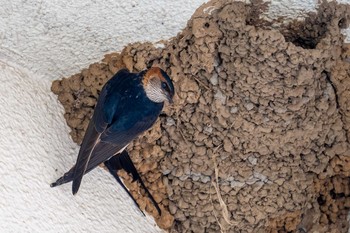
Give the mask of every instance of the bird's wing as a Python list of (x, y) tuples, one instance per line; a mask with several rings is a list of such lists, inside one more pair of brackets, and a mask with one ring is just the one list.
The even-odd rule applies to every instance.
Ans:
[(87, 129), (80, 149), (74, 170), (73, 180), (73, 184), (72, 188), (73, 196), (78, 191), (82, 178), (85, 173), (87, 169), (88, 164), (91, 157), (92, 152), (95, 147), (99, 142), (99, 138), (101, 134), (96, 129), (93, 121), (91, 120)]
[(134, 126), (127, 130), (123, 128), (118, 128), (118, 126), (122, 124), (117, 123), (117, 127), (113, 126), (106, 129), (104, 133), (102, 133), (98, 142), (93, 149), (89, 162), (87, 166), (86, 171), (90, 171), (91, 170), (100, 164), (104, 162), (112, 156), (122, 152), (125, 148), (132, 140), (145, 131), (151, 127), (154, 123), (156, 119), (155, 117), (146, 117), (139, 120)]
[[(126, 70), (121, 70), (110, 80), (106, 84), (101, 91), (99, 98), (97, 102), (93, 116), (90, 122), (83, 139), (76, 163), (74, 170), (72, 191), (74, 195), (78, 190), (83, 176), (87, 171), (89, 162), (96, 146), (98, 146), (100, 142), (100, 138), (101, 134), (105, 131), (109, 124), (111, 123), (118, 105), (118, 93), (113, 93), (113, 104), (108, 104), (108, 108), (105, 108), (105, 103), (109, 101), (109, 97), (112, 87), (114, 92), (114, 89), (118, 89), (117, 86), (121, 84), (124, 79), (131, 74)], [(91, 165), (90, 168), (91, 171)]]
[[(105, 130), (101, 136), (101, 141), (106, 142), (113, 144), (119, 145), (120, 144), (124, 144), (125, 142), (129, 142), (137, 136), (143, 132), (148, 129), (154, 124), (158, 117), (159, 113), (155, 112), (148, 115), (126, 116), (122, 117), (116, 122)], [(136, 114), (131, 114), (134, 115)]]

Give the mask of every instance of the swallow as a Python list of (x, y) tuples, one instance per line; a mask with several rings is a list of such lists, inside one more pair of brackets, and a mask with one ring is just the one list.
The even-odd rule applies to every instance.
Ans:
[(96, 104), (95, 109), (84, 136), (75, 165), (59, 179), (55, 182), (51, 184), (52, 188), (72, 181), (72, 192), (74, 196), (77, 193), (84, 175), (102, 163), (104, 163), (109, 171), (128, 194), (143, 214), (144, 214), (131, 194), (118, 176), (117, 171), (123, 169), (128, 173), (132, 175), (133, 181), (139, 181), (157, 210), (159, 215), (161, 215), (161, 210), (151, 194), (145, 186), (132, 161), (129, 155), (125, 149), (131, 141), (153, 126), (162, 110), (165, 102), (173, 103), (174, 87), (170, 77), (161, 69), (156, 66), (138, 73), (132, 73), (125, 69), (119, 71), (103, 86)]

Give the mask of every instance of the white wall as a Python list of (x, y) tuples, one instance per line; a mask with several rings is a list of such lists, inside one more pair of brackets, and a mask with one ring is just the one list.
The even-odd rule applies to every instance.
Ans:
[[(129, 42), (144, 41), (156, 41), (174, 36), (183, 28), (193, 12), (205, 0), (127, 1), (121, 0), (99, 1), (90, 0), (10, 1), (0, 0), (0, 79), (1, 83), (0, 102), (0, 232), (159, 232), (152, 219), (142, 217), (130, 199), (108, 173), (101, 169), (96, 169), (86, 176), (78, 195), (72, 197), (70, 184), (53, 189), (49, 188), (49, 184), (69, 169), (76, 159), (78, 148), (71, 140), (68, 134), (69, 130), (64, 121), (62, 108), (50, 90), (51, 81), (77, 72), (91, 63), (99, 61), (105, 53), (120, 50)], [(314, 9), (316, 0), (302, 1), (275, 0), (269, 15), (287, 15), (297, 17), (301, 11)]]
[(173, 36), (183, 28), (195, 9), (202, 4), (204, 0), (180, 1), (165, 0), (157, 1), (153, 0), (135, 1), (111, 0), (104, 1), (86, 0), (68, 0), (30, 1), (16, 0), (10, 1), (0, 0), (0, 7), (0, 54), (8, 59), (12, 58), (16, 63), (31, 70), (35, 73), (43, 75), (47, 78), (56, 79), (61, 76), (69, 76), (91, 63), (100, 60), (106, 52), (121, 50), (125, 44), (138, 41), (155, 41)]

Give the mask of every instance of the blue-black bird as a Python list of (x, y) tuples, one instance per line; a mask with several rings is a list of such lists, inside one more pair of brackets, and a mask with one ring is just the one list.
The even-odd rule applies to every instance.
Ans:
[(80, 186), (83, 176), (103, 162), (110, 172), (133, 200), (135, 204), (139, 207), (135, 200), (118, 176), (117, 171), (123, 169), (127, 172), (132, 174), (133, 181), (138, 180), (155, 206), (160, 216), (161, 213), (160, 208), (144, 184), (125, 149), (131, 141), (148, 129), (155, 123), (162, 110), (165, 100), (172, 104), (174, 93), (174, 86), (169, 76), (161, 69), (156, 66), (138, 73), (131, 73), (125, 69), (119, 71), (105, 84), (101, 91), (92, 117), (89, 124), (82, 142), (76, 163), (71, 169), (55, 182), (51, 184), (51, 188), (72, 181), (72, 193), (76, 194)]

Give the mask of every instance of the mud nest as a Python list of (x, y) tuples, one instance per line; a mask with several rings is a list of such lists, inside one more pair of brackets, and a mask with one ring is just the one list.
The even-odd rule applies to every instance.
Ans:
[(66, 120), (71, 129), (71, 136), (75, 142), (80, 143), (102, 86), (115, 72), (124, 67), (134, 72), (153, 66), (159, 66), (168, 72), (175, 84), (176, 93), (174, 106), (167, 106), (154, 127), (128, 147), (131, 157), (148, 187), (163, 210), (162, 217), (157, 216), (156, 211), (143, 192), (125, 173), (121, 174), (142, 208), (154, 216), (159, 226), (172, 232), (315, 232), (347, 232), (348, 226), (346, 219), (350, 203), (350, 153), (349, 149), (350, 123), (350, 47), (345, 44), (341, 29), (348, 26), (350, 19), (350, 6), (323, 2), (316, 13), (309, 14), (305, 20), (286, 24), (270, 23), (260, 20), (259, 15), (266, 6), (256, 2), (250, 5), (239, 2), (213, 1), (200, 7), (193, 16), (184, 30), (176, 37), (157, 47), (150, 43), (138, 43), (129, 45), (120, 53), (107, 54), (102, 62), (93, 64), (78, 74), (53, 82), (52, 89), (64, 107)]

